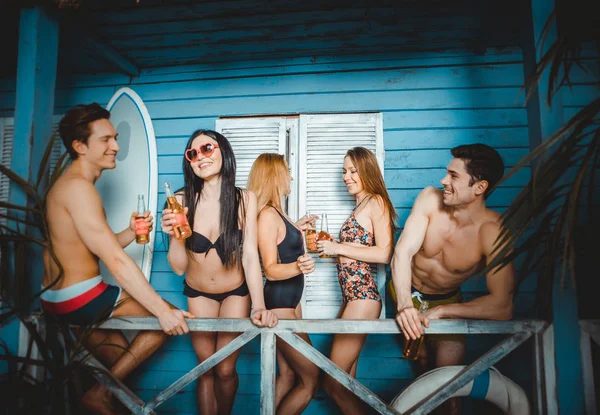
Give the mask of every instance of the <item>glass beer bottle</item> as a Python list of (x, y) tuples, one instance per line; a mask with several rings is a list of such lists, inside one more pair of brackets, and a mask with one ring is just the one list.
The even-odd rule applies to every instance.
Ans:
[(192, 232), (190, 227), (183, 207), (177, 200), (172, 189), (170, 184), (166, 181), (164, 185), (168, 207), (175, 214), (175, 218), (176, 222), (173, 226), (174, 235), (176, 239), (183, 240), (191, 236)]
[[(321, 220), (321, 228), (317, 236), (317, 241), (327, 240), (328, 241), (332, 241), (333, 239), (331, 235), (329, 234), (328, 229), (328, 223), (327, 214), (323, 212)], [(322, 254), (318, 256), (321, 258), (330, 258), (331, 256), (332, 255)]]
[(149, 228), (145, 221), (144, 213), (146, 209), (145, 207), (144, 196), (143, 194), (138, 194), (137, 211), (137, 215), (135, 221), (135, 236), (137, 244), (145, 244), (149, 243)]
[[(313, 253), (317, 253), (317, 238), (316, 225), (314, 220), (308, 223), (308, 227), (306, 230), (306, 248), (308, 252)], [(307, 216), (312, 216), (307, 210)]]
[[(404, 357), (411, 360), (417, 360), (419, 350), (424, 339), (424, 335), (422, 335), (417, 339), (415, 340), (411, 338), (405, 341), (402, 353)], [(428, 301), (422, 301), (419, 310), (419, 312), (425, 316), (427, 312), (429, 305)]]

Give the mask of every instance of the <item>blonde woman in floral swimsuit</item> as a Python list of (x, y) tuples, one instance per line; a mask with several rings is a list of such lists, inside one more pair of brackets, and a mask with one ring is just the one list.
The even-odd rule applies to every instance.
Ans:
[[(396, 215), (375, 156), (371, 151), (362, 147), (356, 147), (349, 150), (344, 158), (343, 179), (350, 194), (356, 198), (356, 206), (340, 230), (339, 243), (334, 241), (318, 241), (319, 253), (338, 256), (338, 275), (343, 297), (343, 303), (340, 313), (341, 319), (375, 319), (379, 317), (382, 305), (376, 282), (371, 270), (369, 263), (389, 263), (393, 252), (393, 239)], [(358, 356), (366, 338), (366, 334), (336, 334), (333, 341), (330, 359), (353, 377), (356, 377)], [(366, 412), (363, 403), (355, 396), (331, 377), (325, 376), (323, 382), (324, 389), (346, 415)]]

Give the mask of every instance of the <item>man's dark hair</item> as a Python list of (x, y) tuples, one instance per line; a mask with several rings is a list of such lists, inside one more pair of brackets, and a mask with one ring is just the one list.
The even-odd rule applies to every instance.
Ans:
[(73, 141), (78, 141), (87, 144), (91, 131), (89, 124), (100, 119), (110, 119), (110, 112), (96, 103), (77, 105), (68, 110), (60, 122), (58, 132), (68, 153), (73, 160), (77, 159), (78, 155), (74, 150), (72, 145)]
[(465, 162), (466, 169), (471, 178), (469, 185), (472, 186), (477, 181), (484, 180), (488, 182), (488, 187), (483, 195), (486, 200), (493, 190), (495, 186), (500, 180), (504, 173), (504, 164), (500, 155), (496, 150), (489, 146), (481, 143), (476, 144), (462, 145), (451, 149), (452, 156)]

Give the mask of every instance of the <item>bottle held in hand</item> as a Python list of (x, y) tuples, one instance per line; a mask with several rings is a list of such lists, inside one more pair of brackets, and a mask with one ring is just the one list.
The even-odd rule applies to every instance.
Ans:
[[(317, 236), (317, 241), (333, 241), (333, 237), (329, 234), (328, 229), (328, 223), (327, 214), (323, 212), (321, 220), (321, 228)], [(319, 257), (322, 258), (329, 258), (332, 256), (330, 255), (324, 254), (320, 254)]]
[[(305, 232), (306, 240), (306, 248), (309, 253), (318, 253), (317, 244), (317, 237), (316, 224), (312, 224), (316, 221), (313, 220), (308, 223), (308, 227)], [(310, 216), (310, 212), (307, 212), (307, 215)]]
[(137, 214), (135, 221), (135, 228), (136, 244), (145, 244), (149, 243), (150, 239), (149, 234), (149, 228), (145, 221), (144, 213), (146, 209), (145, 207), (144, 196), (143, 194), (138, 194)]
[[(416, 360), (418, 356), (419, 351), (424, 339), (424, 335), (415, 340), (411, 338), (405, 341), (402, 353), (405, 358), (412, 360)], [(419, 311), (421, 313), (425, 316), (427, 312), (429, 305), (428, 301), (422, 301)]]
[(164, 185), (168, 207), (175, 214), (175, 218), (176, 222), (173, 226), (174, 235), (176, 239), (183, 240), (191, 236), (192, 232), (190, 227), (183, 207), (177, 200), (169, 182), (165, 182)]

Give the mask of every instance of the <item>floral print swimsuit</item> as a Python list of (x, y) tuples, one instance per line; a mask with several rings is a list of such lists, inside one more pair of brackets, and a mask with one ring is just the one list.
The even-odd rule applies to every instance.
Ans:
[[(360, 261), (353, 261), (353, 262), (337, 264), (338, 278), (342, 292), (343, 300), (345, 303), (356, 300), (370, 299), (378, 301), (381, 301), (381, 297), (378, 291), (377, 285), (372, 275), (370, 264)], [(339, 238), (340, 242), (357, 242), (363, 245), (370, 246), (375, 246), (375, 241), (374, 234), (366, 230), (355, 218), (355, 208), (348, 219), (344, 222), (340, 230)]]

